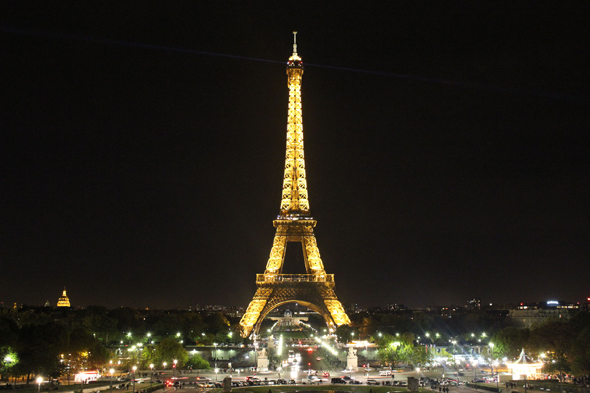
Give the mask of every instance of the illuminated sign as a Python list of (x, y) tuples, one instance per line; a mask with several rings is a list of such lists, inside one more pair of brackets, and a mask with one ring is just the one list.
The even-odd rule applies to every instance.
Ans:
[(551, 301), (547, 301), (547, 305), (558, 305), (559, 303), (558, 301), (552, 300)]

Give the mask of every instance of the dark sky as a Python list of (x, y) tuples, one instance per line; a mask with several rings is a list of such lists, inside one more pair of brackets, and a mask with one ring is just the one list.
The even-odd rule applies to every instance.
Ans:
[[(167, 308), (204, 304), (247, 305), (255, 291), (255, 273), (263, 273), (274, 237), (273, 219), (278, 214), (283, 173), (288, 94), (285, 64), (292, 51), (292, 30), (298, 30), (298, 50), (306, 66), (303, 81), (303, 115), (311, 214), (319, 221), (315, 231), (326, 270), (336, 274), (336, 290), (342, 302), (369, 305), (400, 303), (412, 306), (459, 303), (478, 296), (485, 302), (514, 302), (559, 299), (579, 302), (590, 296), (589, 117), (590, 12), (584, 2), (317, 2), (223, 2), (213, 1), (107, 2), (5, 1), (0, 6), (1, 85), (0, 90), (0, 302), (54, 305), (65, 285), (74, 306), (98, 305)], [(300, 254), (289, 253), (285, 273), (302, 271)]]

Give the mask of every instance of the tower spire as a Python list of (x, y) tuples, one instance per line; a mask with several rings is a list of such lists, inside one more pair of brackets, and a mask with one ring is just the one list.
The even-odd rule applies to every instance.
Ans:
[(287, 127), (287, 137), (283, 186), (280, 210), (280, 216), (284, 217), (303, 216), (310, 216), (306, 176), (304, 154), (302, 112), (301, 89), (303, 71), (302, 59), (297, 55), (296, 30), (294, 33), (293, 55), (289, 59), (287, 66), (289, 97)]

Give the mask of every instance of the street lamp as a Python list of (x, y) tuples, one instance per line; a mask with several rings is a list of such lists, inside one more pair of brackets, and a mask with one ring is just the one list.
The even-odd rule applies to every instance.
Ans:
[(137, 369), (137, 366), (133, 366), (133, 393), (135, 393), (135, 383), (136, 377), (135, 373)]
[(499, 375), (498, 370), (497, 372), (499, 362), (498, 361), (494, 361), (494, 363), (492, 364), (494, 364), (496, 369), (496, 373), (497, 375), (495, 376), (497, 384), (497, 388), (499, 392)]
[(38, 377), (36, 380), (36, 381), (38, 384), (38, 393), (40, 393), (40, 386), (43, 381), (43, 378), (42, 377)]
[(494, 377), (494, 353), (493, 351), (494, 347), (494, 343), (490, 342), (489, 344), (491, 357), (491, 363), (490, 361), (492, 368), (492, 377)]
[(478, 386), (477, 384), (476, 369), (476, 367), (478, 363), (477, 359), (473, 359), (472, 364), (473, 364), (474, 374), (474, 380), (473, 382), (475, 386), (476, 391)]
[(151, 371), (150, 382), (150, 391), (152, 386), (153, 380), (153, 372), (154, 364), (150, 364), (149, 366)]
[(108, 371), (110, 371), (110, 392), (112, 393), (113, 385), (113, 375), (115, 370), (112, 368)]
[(214, 342), (215, 352), (215, 367), (217, 370), (217, 345), (219, 344), (215, 343)]

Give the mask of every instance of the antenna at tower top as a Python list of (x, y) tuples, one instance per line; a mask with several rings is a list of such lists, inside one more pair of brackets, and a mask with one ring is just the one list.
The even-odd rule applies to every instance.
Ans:
[(297, 50), (296, 37), (297, 31), (293, 31), (294, 38), (293, 51), (294, 54), (297, 54)]

